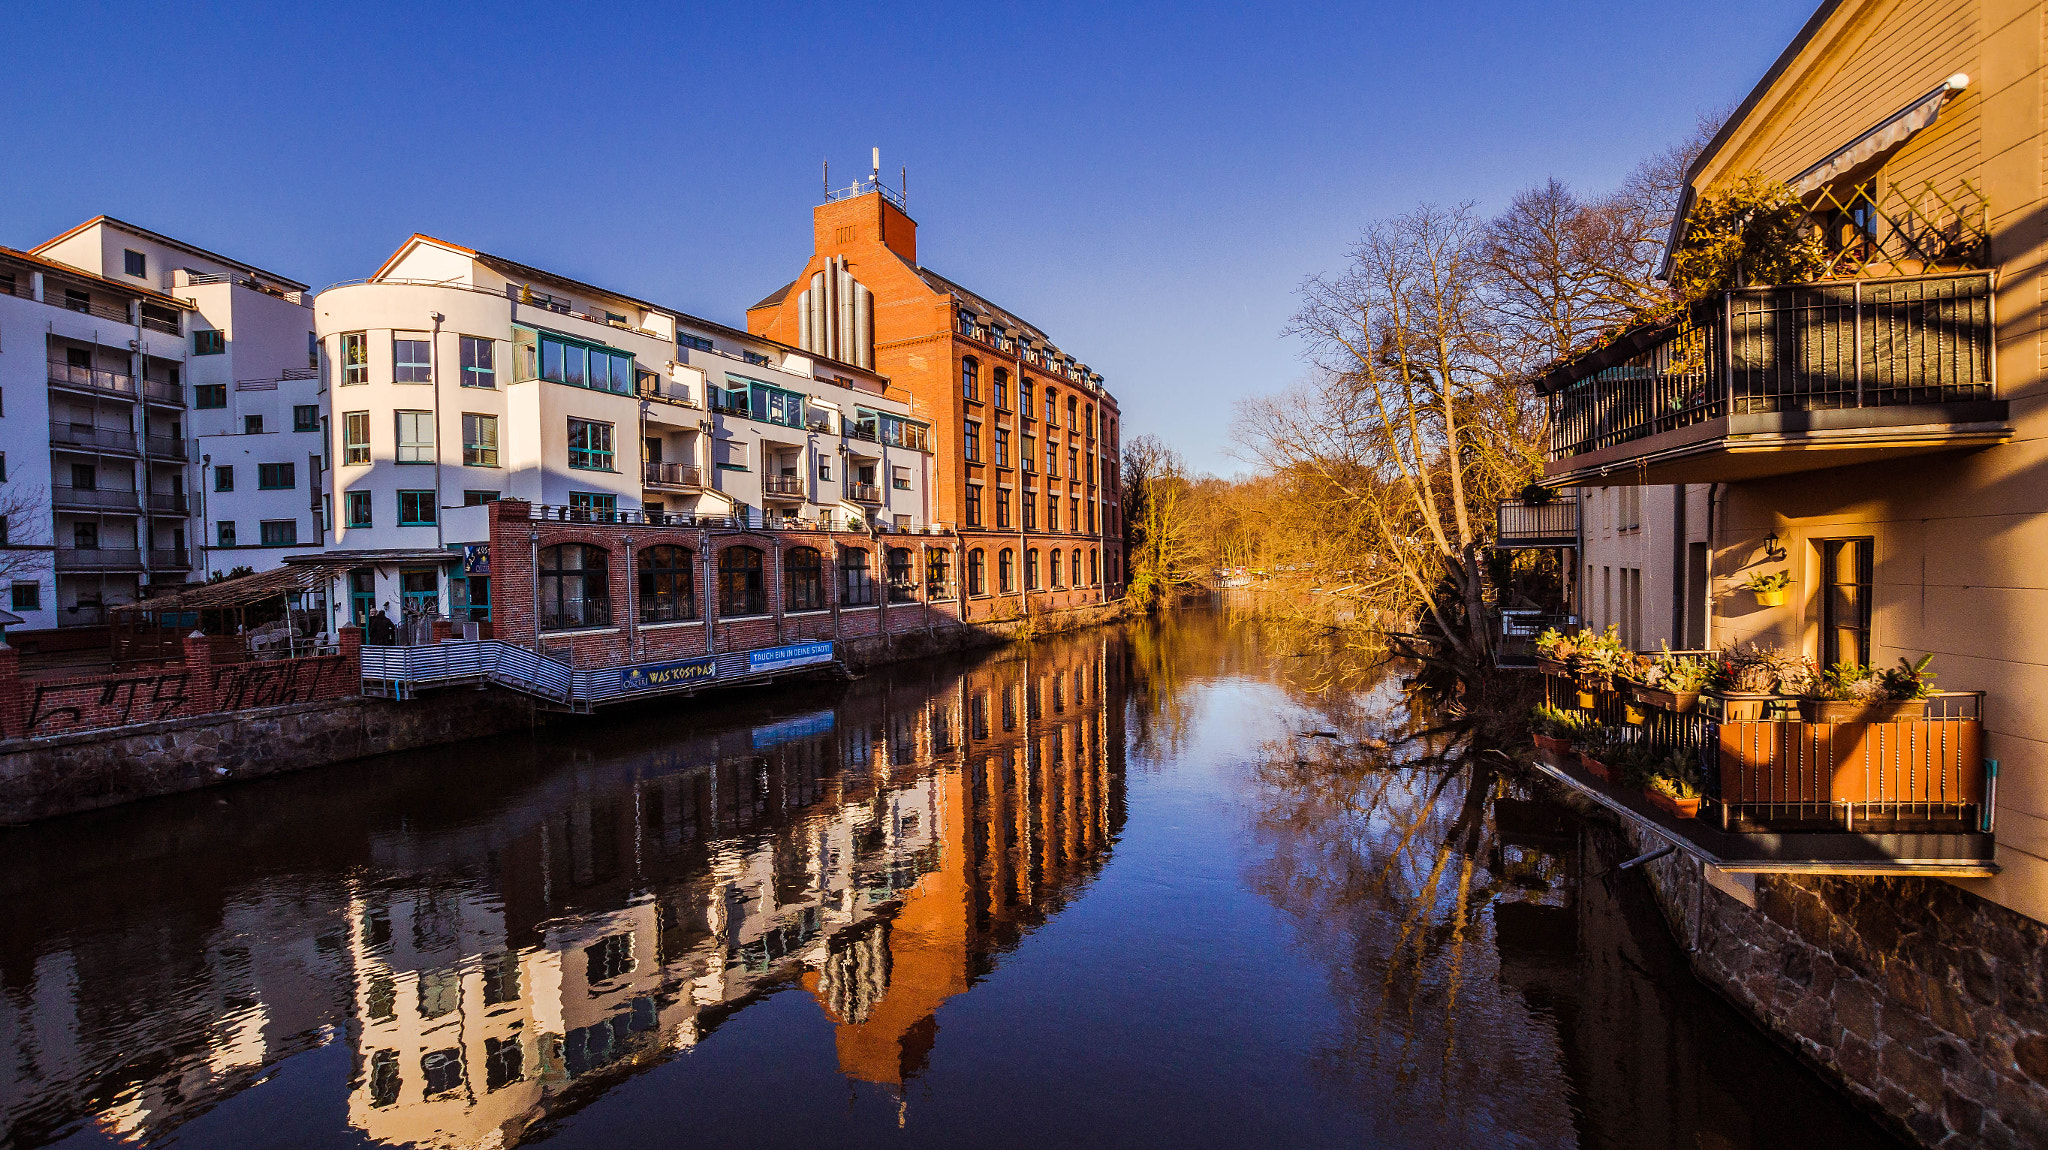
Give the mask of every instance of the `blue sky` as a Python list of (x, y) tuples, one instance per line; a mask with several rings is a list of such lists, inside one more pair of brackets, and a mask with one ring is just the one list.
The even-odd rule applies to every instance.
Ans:
[(724, 9), (650, 5), (19, 5), (10, 17), (9, 96), (0, 106), (0, 145), (14, 174), (0, 203), (0, 244), (24, 248), (98, 212), (119, 216), (319, 286), (365, 276), (415, 229), (740, 325), (745, 307), (792, 276), (807, 256), (821, 158), (850, 178), (879, 144), (890, 177), (906, 164), (924, 263), (1033, 321), (1103, 374), (1124, 408), (1126, 435), (1151, 431), (1179, 446), (1197, 469), (1232, 473), (1230, 403), (1300, 378), (1297, 349), (1280, 335), (1302, 276), (1333, 267), (1365, 222), (1424, 201), (1474, 200), (1487, 209), (1550, 175), (1597, 190), (1745, 93), (1812, 11), (1811, 3), (1734, 0), (1712, 8), (1630, 4), (736, 5)]

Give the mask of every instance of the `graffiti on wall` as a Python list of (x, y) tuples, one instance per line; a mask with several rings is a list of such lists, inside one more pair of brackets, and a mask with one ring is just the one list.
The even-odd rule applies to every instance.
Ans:
[(337, 695), (344, 678), (342, 673), (344, 660), (336, 656), (242, 663), (214, 668), (211, 687), (216, 711), (226, 711), (312, 701)]
[(167, 719), (197, 712), (187, 691), (188, 674), (181, 670), (156, 672), (80, 683), (36, 684), (24, 735), (47, 735), (75, 728), (114, 726)]

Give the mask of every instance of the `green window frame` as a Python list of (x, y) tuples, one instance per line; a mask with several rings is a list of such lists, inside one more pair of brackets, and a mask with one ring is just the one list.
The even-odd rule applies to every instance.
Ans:
[(225, 353), (225, 332), (218, 329), (194, 329), (192, 333), (193, 355), (216, 355)]
[(713, 341), (708, 338), (680, 331), (677, 336), (677, 342), (679, 346), (688, 349), (706, 351), (714, 351)]
[(259, 483), (259, 490), (289, 490), (295, 488), (295, 464), (287, 461), (282, 463), (258, 463)]
[(259, 522), (260, 541), (263, 546), (288, 546), (298, 544), (296, 519), (285, 520), (264, 520)]
[(801, 430), (806, 429), (805, 414), (806, 396), (802, 393), (779, 387), (766, 382), (726, 371), (726, 397), (722, 410), (759, 421)]
[(225, 384), (208, 384), (194, 386), (195, 407), (202, 410), (211, 409), (224, 409), (227, 405), (227, 390)]
[(539, 378), (567, 385), (625, 395), (633, 394), (635, 374), (633, 354), (596, 342), (579, 340), (552, 332), (538, 331), (530, 336), (536, 344), (534, 374)]
[(463, 465), (473, 467), (499, 467), (498, 417), (492, 414), (464, 413), (462, 417), (463, 444)]
[(495, 341), (489, 338), (464, 335), (460, 337), (461, 386), (494, 389), (496, 384)]
[(319, 406), (315, 405), (293, 405), (293, 432), (314, 432), (319, 430)]
[(235, 478), (233, 465), (216, 465), (214, 469), (214, 477), (215, 481), (214, 490), (218, 492), (231, 492), (235, 490)]
[(238, 547), (236, 525), (233, 521), (220, 521), (216, 523), (217, 539), (216, 547), (225, 548)]
[(370, 413), (366, 411), (344, 412), (343, 419), (343, 464), (348, 465), (366, 465), (371, 463), (370, 428)]
[(568, 466), (572, 469), (606, 471), (616, 471), (614, 446), (613, 423), (568, 417)]
[(373, 493), (368, 491), (347, 491), (344, 497), (344, 504), (346, 519), (346, 526), (350, 528), (368, 528), (373, 526)]
[(432, 353), (431, 340), (427, 338), (405, 338), (394, 334), (392, 341), (393, 367), (393, 383), (432, 383)]
[(434, 490), (401, 490), (397, 492), (398, 506), (398, 521), (400, 526), (423, 526), (434, 525), (437, 521), (437, 510)]
[(368, 383), (367, 342), (367, 333), (362, 331), (341, 333), (341, 385), (355, 385)]
[(498, 501), (501, 497), (501, 492), (496, 490), (472, 490), (463, 491), (463, 506), (467, 507), (484, 505)]

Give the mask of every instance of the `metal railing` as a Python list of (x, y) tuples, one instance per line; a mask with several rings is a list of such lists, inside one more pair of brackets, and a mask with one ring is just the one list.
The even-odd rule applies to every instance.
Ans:
[(610, 599), (585, 600), (577, 609), (572, 611), (543, 609), (539, 615), (541, 631), (569, 631), (609, 627), (614, 625)]
[(1991, 796), (1983, 756), (1982, 693), (1944, 693), (1929, 700), (1925, 715), (1888, 722), (1840, 723), (1789, 721), (1722, 722), (1716, 730), (1720, 770), (1716, 790), (1723, 830), (1834, 829), (1869, 832), (1955, 832), (1988, 829)]
[(702, 487), (701, 469), (695, 465), (647, 460), (643, 462), (643, 483), (649, 486)]
[(99, 510), (138, 511), (141, 506), (138, 492), (133, 489), (85, 488), (59, 484), (52, 486), (52, 504), (57, 507), (89, 508)]
[(150, 435), (145, 438), (146, 451), (152, 458), (185, 461), (190, 457), (187, 441), (179, 437)]
[(60, 571), (138, 571), (142, 569), (142, 552), (137, 549), (60, 548), (55, 550), (55, 568)]
[(1579, 522), (1579, 504), (1577, 498), (1560, 498), (1547, 503), (1531, 505), (1520, 499), (1503, 500), (1498, 503), (1496, 517), (1496, 541), (1500, 546), (1531, 540), (1576, 539)]
[(48, 363), (50, 384), (112, 394), (132, 398), (135, 394), (135, 380), (127, 373), (52, 360)]
[(846, 485), (846, 494), (848, 499), (857, 502), (878, 504), (882, 502), (882, 496), (880, 488), (876, 484), (853, 482)]
[(529, 508), (530, 521), (733, 530), (772, 529), (831, 532), (874, 532), (913, 535), (949, 535), (954, 532), (948, 524), (933, 524), (900, 528), (884, 523), (870, 523), (864, 516), (849, 514), (825, 514), (812, 518), (774, 515), (750, 508), (744, 516), (699, 515), (694, 513), (636, 509), (602, 510), (535, 504)]
[(703, 406), (685, 392), (657, 383), (653, 384), (641, 383), (637, 393), (642, 397), (675, 406), (697, 409)]
[(845, 425), (843, 432), (844, 437), (869, 442), (879, 442), (879, 435), (875, 430), (857, 425)]
[(149, 553), (151, 570), (190, 570), (191, 565), (188, 551), (183, 549), (152, 549)]
[(266, 284), (251, 277), (232, 273), (189, 273), (186, 280), (187, 286), (202, 286), (226, 284), (248, 288), (296, 304), (304, 304), (304, 293)]
[(774, 495), (801, 498), (807, 494), (807, 486), (804, 477), (797, 475), (769, 475), (762, 478), (762, 490), (765, 495)]
[(187, 405), (182, 383), (144, 378), (143, 385), (143, 395), (151, 402), (181, 407)]
[(129, 307), (125, 304), (118, 306), (100, 302), (87, 295), (81, 298), (73, 297), (61, 284), (45, 281), (44, 301), (67, 310), (130, 325), (134, 323)]
[(1566, 458), (1723, 416), (1963, 402), (1993, 399), (1991, 281), (1988, 272), (1964, 272), (1901, 279), (1841, 281), (1729, 291), (1654, 338), (1652, 345), (1553, 392), (1548, 396), (1551, 460)]
[(169, 309), (158, 309), (145, 304), (140, 311), (140, 323), (143, 328), (175, 336), (182, 335), (182, 324), (178, 313)]
[(189, 513), (189, 502), (187, 494), (168, 492), (149, 492), (147, 496), (148, 509), (153, 512), (183, 515)]
[(70, 423), (53, 422), (50, 426), (50, 440), (55, 447), (71, 446), (101, 450), (108, 450), (132, 453), (136, 450), (136, 436), (132, 431)]

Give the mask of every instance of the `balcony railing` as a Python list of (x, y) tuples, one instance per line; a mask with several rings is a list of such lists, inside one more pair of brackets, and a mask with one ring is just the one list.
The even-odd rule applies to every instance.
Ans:
[(647, 486), (697, 488), (702, 486), (701, 469), (695, 465), (647, 460), (643, 462), (643, 483)]
[(153, 549), (149, 552), (151, 569), (156, 571), (191, 570), (191, 564), (188, 551), (184, 549)]
[(49, 361), (49, 380), (51, 384), (133, 398), (135, 394), (135, 380), (127, 373), (54, 361)]
[(1563, 547), (1576, 546), (1579, 520), (1579, 504), (1575, 498), (1559, 498), (1545, 503), (1532, 505), (1520, 499), (1504, 500), (1497, 505), (1495, 546), (1502, 549)]
[(151, 435), (146, 437), (145, 443), (147, 452), (152, 458), (182, 461), (188, 460), (189, 452), (187, 441), (178, 437)]
[(175, 336), (183, 334), (180, 313), (175, 310), (145, 304), (140, 308), (140, 323), (143, 328)]
[(83, 488), (66, 485), (52, 485), (52, 504), (58, 508), (87, 508), (97, 510), (114, 510), (132, 512), (140, 510), (139, 493), (134, 489)]
[(762, 488), (764, 495), (803, 498), (807, 493), (805, 478), (799, 475), (769, 475), (762, 478)]
[(186, 493), (170, 492), (149, 492), (147, 498), (148, 510), (154, 513), (184, 515), (189, 513), (189, 501)]
[(125, 324), (133, 322), (127, 305), (108, 304), (88, 297), (74, 298), (59, 284), (46, 281), (45, 290), (45, 301), (66, 310), (87, 314)]
[(60, 571), (138, 571), (142, 569), (142, 553), (139, 549), (60, 548), (55, 551), (55, 568)]
[(182, 384), (170, 381), (145, 378), (143, 382), (143, 394), (149, 402), (181, 407), (187, 405)]
[(53, 446), (62, 447), (67, 446), (98, 450), (107, 450), (131, 453), (136, 451), (136, 437), (132, 431), (67, 423), (51, 423), (50, 438)]
[(856, 502), (878, 504), (882, 502), (881, 489), (876, 484), (852, 482), (846, 485), (847, 498)]
[[(1623, 334), (1615, 343), (1554, 370), (1537, 384), (1548, 395), (1551, 460), (1561, 461), (1716, 420), (1753, 418), (1758, 430), (1800, 431), (1859, 426), (1858, 416), (1815, 416), (1811, 413), (1964, 405), (1993, 400), (1991, 282), (1985, 271), (1885, 280), (1838, 281), (1727, 292), (1676, 322)], [(1864, 419), (1892, 426), (1896, 419)]]

